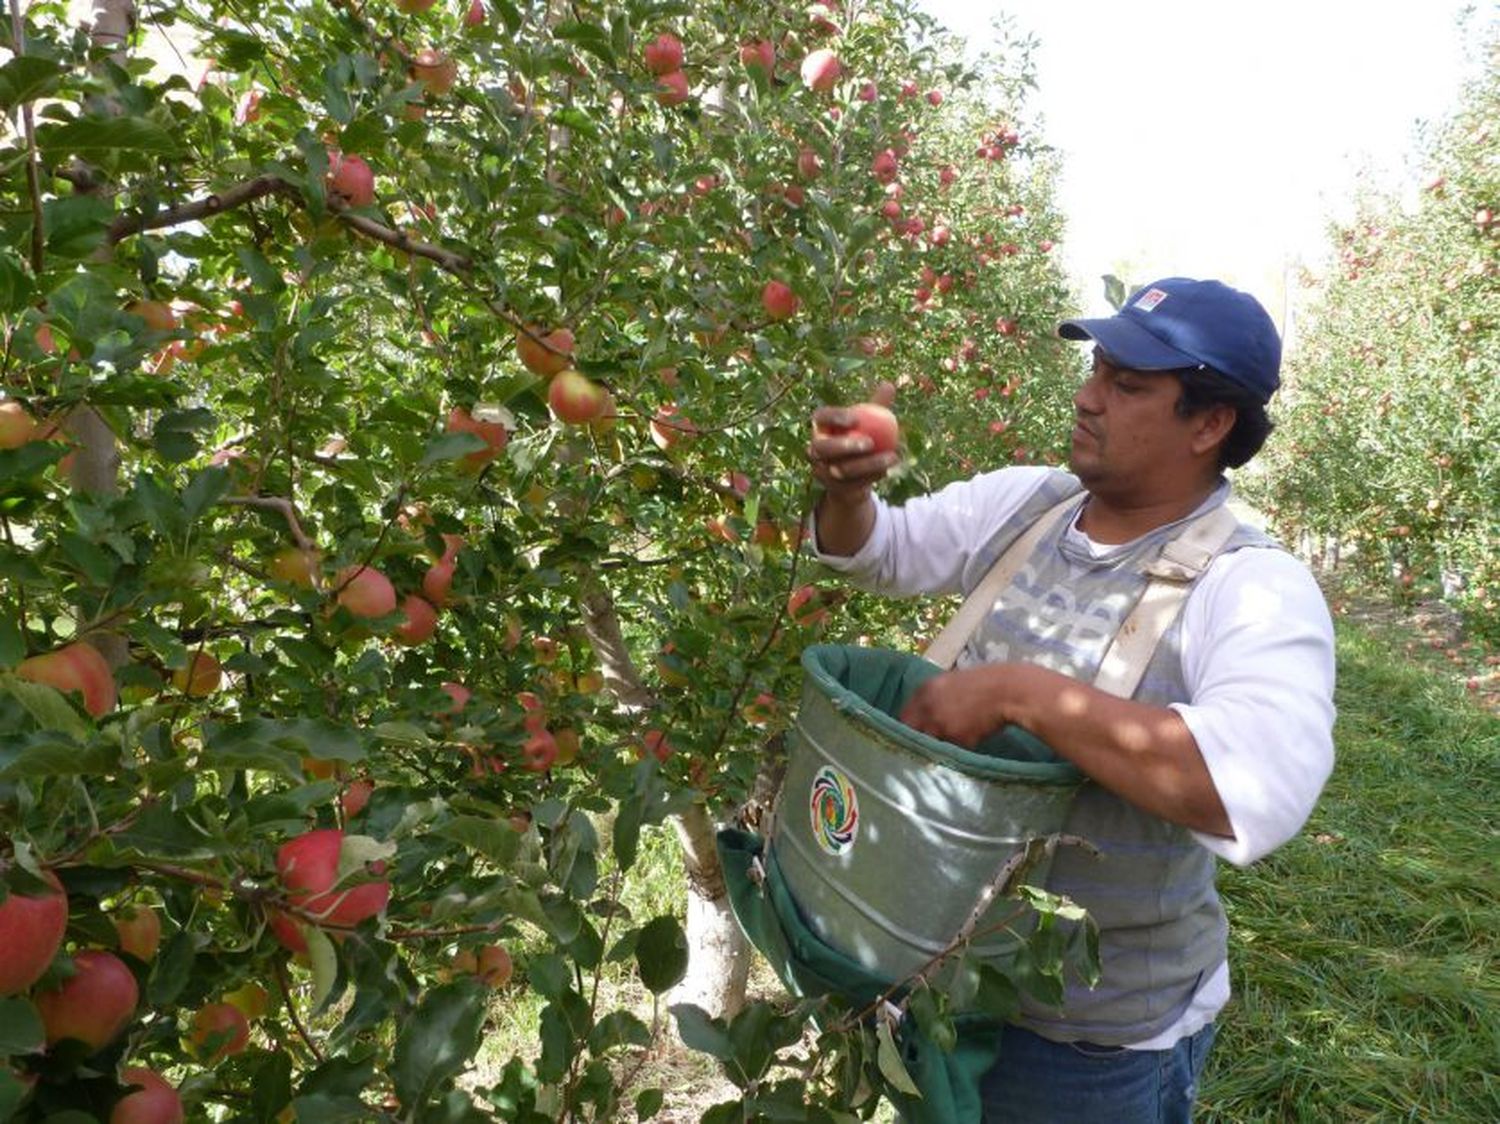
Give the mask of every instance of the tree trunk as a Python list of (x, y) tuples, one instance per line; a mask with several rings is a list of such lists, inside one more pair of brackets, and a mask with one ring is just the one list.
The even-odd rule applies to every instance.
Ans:
[[(687, 978), (672, 993), (671, 1002), (691, 1002), (714, 1016), (731, 1016), (744, 1005), (750, 957), (749, 944), (731, 915), (723, 871), (714, 842), (715, 825), (704, 804), (694, 804), (689, 811), (672, 820), (682, 849), (687, 885), (686, 933), (690, 955)], [(609, 592), (600, 582), (590, 583), (580, 599), (585, 631), (600, 661), (606, 684), (622, 710), (635, 713), (655, 705), (654, 696), (643, 684), (621, 633), (619, 619)]]

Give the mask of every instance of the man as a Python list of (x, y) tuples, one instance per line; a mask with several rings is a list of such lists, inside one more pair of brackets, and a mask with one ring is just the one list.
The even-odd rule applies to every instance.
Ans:
[(1000, 1059), (984, 1080), (986, 1121), (1186, 1122), (1217, 1015), (1229, 997), (1226, 921), (1214, 888), (1215, 856), (1246, 865), (1293, 837), (1304, 823), (1332, 767), (1333, 628), (1323, 599), (1307, 568), (1264, 535), (1239, 523), (1196, 582), (1154, 652), (1133, 698), (1118, 698), (1090, 685), (1108, 646), (1151, 580), (1144, 570), (1180, 532), (1227, 502), (1230, 488), (1222, 473), (1253, 458), (1272, 427), (1264, 408), (1279, 383), (1280, 342), (1270, 318), (1254, 298), (1215, 281), (1168, 278), (1134, 292), (1115, 317), (1065, 321), (1061, 336), (1094, 342), (1092, 371), (1076, 394), (1069, 472), (1020, 466), (987, 473), (893, 509), (872, 496), (871, 488), (898, 460), (845, 431), (852, 418), (838, 407), (817, 410), (809, 457), (824, 490), (816, 509), (814, 542), (822, 560), (867, 588), (903, 595), (967, 593), (1038, 516), (1077, 494), (970, 636), (954, 668), (923, 685), (899, 717), (915, 728), (967, 747), (1009, 722), (1030, 730), (1088, 775), (1065, 827), (1104, 851), (1097, 861), (1075, 849), (1059, 851), (1046, 885), (1086, 907), (1100, 927), (1102, 976), (1097, 989), (1071, 983), (1060, 1010), (1029, 1002), (1004, 1033)]

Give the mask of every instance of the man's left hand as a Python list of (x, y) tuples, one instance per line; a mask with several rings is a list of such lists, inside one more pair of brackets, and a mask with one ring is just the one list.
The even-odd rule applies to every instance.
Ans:
[(1011, 667), (1004, 664), (993, 664), (945, 672), (926, 681), (912, 695), (898, 717), (906, 725), (937, 738), (967, 748), (972, 748), (987, 735), (1004, 725), (1007, 720), (999, 700), (998, 684)]

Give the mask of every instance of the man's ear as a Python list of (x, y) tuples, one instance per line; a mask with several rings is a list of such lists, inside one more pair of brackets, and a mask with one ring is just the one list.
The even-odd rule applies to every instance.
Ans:
[(1192, 447), (1195, 454), (1201, 455), (1209, 453), (1227, 439), (1237, 420), (1237, 410), (1232, 406), (1221, 403), (1211, 406), (1194, 415), (1194, 425), (1192, 437)]

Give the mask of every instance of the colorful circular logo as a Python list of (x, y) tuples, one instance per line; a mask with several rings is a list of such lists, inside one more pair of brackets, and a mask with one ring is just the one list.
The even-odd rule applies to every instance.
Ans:
[(833, 766), (824, 766), (815, 775), (811, 784), (809, 809), (813, 836), (820, 848), (830, 855), (842, 855), (851, 850), (858, 834), (859, 816), (858, 802), (854, 788), (847, 776)]

